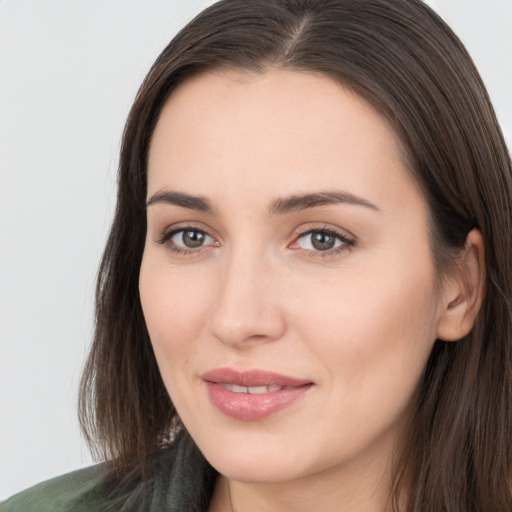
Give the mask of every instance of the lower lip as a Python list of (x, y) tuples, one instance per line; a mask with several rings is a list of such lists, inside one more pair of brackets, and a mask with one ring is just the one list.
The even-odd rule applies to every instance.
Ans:
[(258, 394), (240, 393), (232, 392), (217, 384), (212, 382), (206, 382), (207, 387), (210, 400), (222, 413), (237, 420), (248, 421), (254, 421), (266, 418), (289, 406), (304, 395), (312, 386), (312, 384), (308, 384), (274, 392)]

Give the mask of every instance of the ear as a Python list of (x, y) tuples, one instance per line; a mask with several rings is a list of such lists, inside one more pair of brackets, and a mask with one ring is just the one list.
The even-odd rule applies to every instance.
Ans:
[(485, 249), (483, 239), (479, 230), (473, 229), (467, 236), (464, 248), (459, 257), (453, 274), (447, 277), (443, 286), (442, 309), (437, 328), (437, 338), (446, 341), (456, 341), (467, 335), (472, 328), (485, 296), (486, 279), (485, 270)]

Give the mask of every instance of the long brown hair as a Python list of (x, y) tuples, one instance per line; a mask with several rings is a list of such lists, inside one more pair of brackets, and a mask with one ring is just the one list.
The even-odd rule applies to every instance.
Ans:
[(431, 245), (439, 274), (448, 270), (471, 228), (479, 228), (485, 241), (487, 286), (484, 304), (470, 335), (455, 343), (436, 342), (419, 389), (417, 408), (401, 459), (397, 462), (394, 495), (396, 509), (403, 481), (407, 480), (407, 511), (497, 511), (512, 509), (512, 342), (511, 319), (512, 275), (512, 173), (510, 157), (484, 85), (462, 43), (432, 10), (418, 0), (222, 0), (203, 11), (172, 40), (155, 62), (139, 90), (124, 131), (118, 179), (117, 208), (98, 276), (95, 338), (81, 381), (80, 416), (84, 433), (96, 454), (141, 474), (152, 453), (171, 443), (179, 422), (159, 373), (140, 306), (138, 278), (146, 231), (145, 201), (147, 156), (152, 134), (163, 105), (176, 87), (192, 77), (220, 67), (258, 72), (272, 67), (323, 73), (354, 91), (380, 111), (394, 127), (402, 143), (409, 167), (424, 192), (431, 213)]

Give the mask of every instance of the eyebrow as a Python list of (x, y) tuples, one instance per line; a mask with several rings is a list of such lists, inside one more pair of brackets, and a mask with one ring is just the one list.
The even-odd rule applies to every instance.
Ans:
[[(281, 198), (274, 200), (269, 207), (269, 211), (271, 215), (281, 215), (293, 212), (326, 205), (343, 204), (362, 206), (375, 211), (379, 211), (378, 207), (366, 199), (345, 191), (320, 191), (322, 192), (311, 193)], [(202, 196), (196, 196), (181, 192), (175, 191), (160, 191), (153, 195), (146, 203), (146, 207), (159, 203), (175, 205), (209, 214), (215, 214), (215, 209), (209, 200)]]
[(362, 206), (375, 211), (379, 211), (378, 207), (369, 201), (363, 198), (348, 192), (342, 191), (321, 191), (321, 192), (299, 195), (294, 195), (287, 198), (283, 198), (275, 200), (270, 207), (270, 213), (279, 215), (311, 208), (319, 206), (339, 204), (341, 203)]
[(178, 206), (211, 214), (215, 211), (209, 200), (200, 196), (195, 196), (180, 192), (174, 191), (160, 191), (153, 195), (146, 203), (146, 207), (160, 203), (177, 205)]

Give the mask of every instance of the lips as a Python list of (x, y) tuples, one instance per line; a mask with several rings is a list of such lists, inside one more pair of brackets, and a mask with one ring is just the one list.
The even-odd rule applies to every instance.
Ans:
[(229, 368), (221, 368), (204, 373), (202, 378), (206, 385), (210, 400), (220, 412), (234, 419), (245, 421), (253, 421), (266, 418), (289, 406), (304, 395), (313, 385), (311, 381), (259, 370), (239, 371)]

